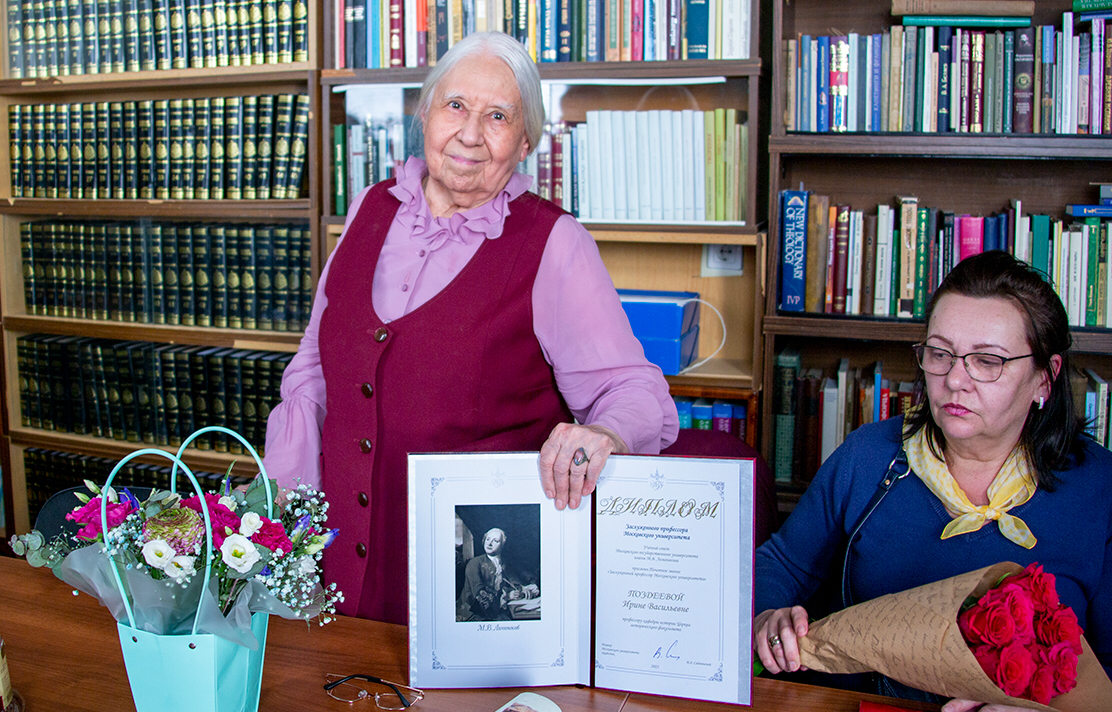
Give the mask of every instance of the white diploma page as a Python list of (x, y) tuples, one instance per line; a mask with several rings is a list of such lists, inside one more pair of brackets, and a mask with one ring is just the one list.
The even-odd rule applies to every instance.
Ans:
[(412, 454), (408, 458), (409, 516), (409, 627), (410, 685), (439, 688), (537, 686), (590, 682), (590, 498), (585, 499), (578, 509), (558, 512), (541, 490), (537, 453), (524, 453)]
[(596, 491), (596, 613), (595, 684), (600, 687), (750, 705), (751, 681), (753, 466), (752, 460), (611, 456)]

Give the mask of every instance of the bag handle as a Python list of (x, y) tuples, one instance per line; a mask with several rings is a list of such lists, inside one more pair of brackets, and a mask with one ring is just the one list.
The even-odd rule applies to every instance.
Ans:
[[(241, 434), (221, 426), (207, 426), (196, 431), (185, 439), (175, 455), (156, 448), (144, 448), (130, 453), (119, 461), (112, 470), (104, 485), (104, 489), (108, 489), (117, 474), (129, 461), (145, 455), (163, 457), (171, 461), (173, 466), (170, 475), (170, 492), (177, 493), (177, 473), (179, 466), (190, 482), (199, 499), (205, 526), (205, 542), (206, 560), (204, 580), (207, 584), (211, 577), (213, 545), (211, 531), (211, 519), (205, 497), (196, 477), (181, 458), (187, 446), (200, 435), (211, 432), (218, 432), (233, 436), (244, 445), (257, 464), (262, 476), (267, 498), (267, 517), (273, 519), (273, 494), (261, 457)], [(116, 584), (121, 594), (130, 627), (136, 627), (132, 608), (116, 560), (109, 555), (109, 560)], [(105, 550), (108, 546), (107, 508), (108, 500), (102, 493), (101, 514), (101, 522), (102, 530), (105, 534)], [(201, 599), (199, 600), (191, 634), (196, 634), (200, 617)]]

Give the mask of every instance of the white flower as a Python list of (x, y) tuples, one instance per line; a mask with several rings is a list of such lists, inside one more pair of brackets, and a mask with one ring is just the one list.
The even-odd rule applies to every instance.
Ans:
[(239, 533), (246, 537), (251, 537), (261, 529), (263, 525), (262, 519), (259, 514), (252, 512), (246, 512), (241, 519), (240, 529)]
[(218, 503), (222, 505), (232, 512), (235, 512), (237, 504), (235, 499), (228, 495), (224, 495), (219, 498)]
[(260, 558), (260, 554), (254, 545), (245, 537), (239, 534), (230, 534), (220, 548), (223, 562), (240, 573), (245, 573), (251, 569)]
[(177, 555), (174, 550), (164, 539), (157, 539), (146, 542), (142, 547), (142, 553), (147, 564), (157, 569), (164, 569), (169, 562)]
[(317, 564), (313, 557), (309, 556), (302, 556), (297, 563), (297, 570), (299, 574), (308, 576), (317, 573)]
[(179, 582), (193, 575), (195, 571), (194, 557), (190, 556), (176, 556), (166, 563), (163, 571), (175, 581)]

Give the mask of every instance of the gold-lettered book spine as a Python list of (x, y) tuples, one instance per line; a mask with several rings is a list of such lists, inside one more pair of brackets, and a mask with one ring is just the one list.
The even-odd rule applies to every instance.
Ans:
[(242, 100), (242, 124), (243, 128), (242, 149), (242, 184), (241, 188), (242, 198), (246, 200), (253, 200), (257, 198), (257, 120), (258, 96), (244, 96)]
[(283, 199), (287, 197), (286, 190), (290, 160), (291, 131), (293, 124), (294, 94), (282, 94), (278, 96), (274, 134), (275, 138), (273, 168), (271, 174), (271, 197), (275, 199)]
[(271, 95), (263, 95), (258, 97), (257, 133), (256, 148), (256, 198), (264, 200), (271, 198), (271, 176), (274, 140), (274, 115), (275, 97)]
[(211, 135), (210, 112), (210, 99), (195, 99), (193, 115), (194, 123), (194, 174), (193, 185), (195, 198), (201, 200), (208, 200), (210, 196), (210, 153)]
[(193, 263), (192, 224), (178, 224), (177, 229), (177, 252), (176, 263), (178, 275), (178, 301), (179, 321), (182, 326), (195, 326), (195, 296)]
[(195, 189), (196, 133), (195, 116), (195, 99), (184, 99), (182, 103), (182, 153), (181, 157), (182, 171), (182, 193), (184, 199), (189, 200), (196, 198)]
[(212, 97), (209, 102), (210, 107), (209, 122), (210, 130), (209, 153), (209, 180), (210, 200), (223, 200), (225, 196), (224, 169), (225, 165), (225, 99), (221, 97)]
[(111, 187), (110, 194), (113, 199), (121, 199), (125, 198), (124, 181), (124, 145), (123, 106), (122, 102), (109, 102), (109, 178)]
[(226, 97), (225, 102), (225, 116), (224, 121), (225, 143), (224, 159), (225, 165), (225, 197), (230, 200), (242, 200), (243, 168), (243, 134), (244, 126), (242, 97)]
[(150, 199), (154, 196), (153, 187), (154, 165), (153, 100), (144, 100), (136, 103), (137, 147), (137, 184), (140, 199)]
[(153, 179), (152, 194), (155, 199), (169, 199), (171, 183), (170, 146), (170, 109), (169, 100), (155, 100), (153, 104)]
[(193, 272), (194, 312), (194, 322), (198, 327), (212, 327), (212, 311), (211, 249), (210, 232), (208, 226), (200, 223), (192, 225)]
[(170, 184), (169, 197), (175, 200), (180, 200), (184, 199), (183, 180), (184, 163), (183, 158), (183, 124), (182, 120), (183, 108), (183, 100), (179, 99), (169, 100), (169, 180)]

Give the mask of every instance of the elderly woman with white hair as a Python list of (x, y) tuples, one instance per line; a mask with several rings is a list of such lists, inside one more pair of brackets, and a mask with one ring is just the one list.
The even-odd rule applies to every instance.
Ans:
[(412, 157), (395, 176), (360, 193), (351, 204), (343, 234), (322, 273), (309, 326), (281, 384), (282, 403), (269, 417), (265, 465), (285, 486), (299, 480), (322, 486), (330, 501), (330, 521), (339, 527), (342, 539), (325, 554), (325, 576), (345, 593), (341, 613), (405, 624), (407, 615), (406, 454), (412, 452), (539, 450), (540, 485), (558, 509), (577, 506), (592, 491), (607, 457), (614, 452), (656, 453), (676, 439), (679, 419), (660, 370), (645, 360), (592, 238), (574, 217), (527, 191), (531, 180), (514, 169), (539, 143), (544, 121), (538, 70), (520, 44), (502, 33), (476, 33), (456, 44), (428, 75), (416, 110), (424, 132), (425, 161)]

